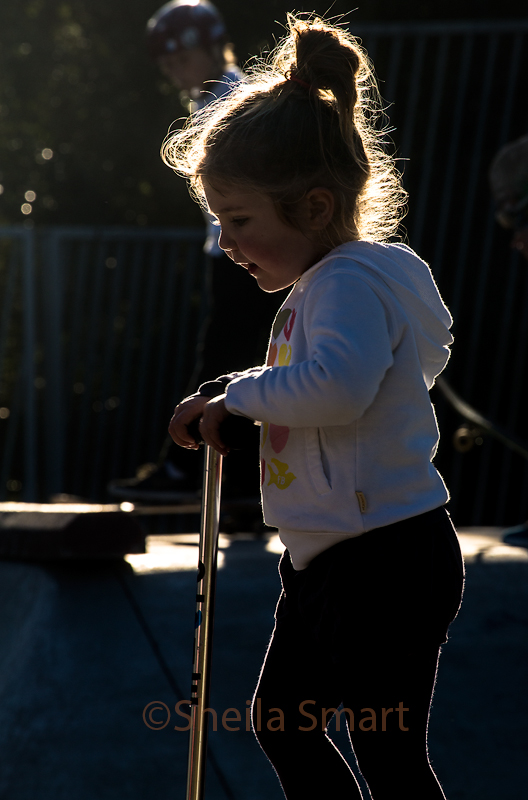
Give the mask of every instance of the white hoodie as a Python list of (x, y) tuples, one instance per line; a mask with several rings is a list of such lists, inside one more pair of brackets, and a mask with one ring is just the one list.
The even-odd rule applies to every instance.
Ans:
[(280, 537), (289, 549), (295, 569), (302, 569), (315, 555), (341, 540), (439, 507), (448, 500), (447, 490), (432, 462), (438, 443), (438, 428), (428, 392), (449, 358), (451, 317), (440, 296), (428, 266), (406, 245), (385, 245), (359, 241), (339, 246), (302, 275), (276, 316), (268, 351), (268, 366), (243, 373), (228, 385), (226, 406), (230, 412), (262, 421), (262, 497), (265, 523), (279, 528)]

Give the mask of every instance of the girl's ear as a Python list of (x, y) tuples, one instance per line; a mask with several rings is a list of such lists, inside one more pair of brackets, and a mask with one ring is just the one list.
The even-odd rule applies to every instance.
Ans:
[(318, 187), (310, 190), (307, 194), (305, 199), (307, 204), (308, 218), (308, 222), (310, 230), (324, 230), (332, 220), (335, 207), (335, 202), (333, 193), (328, 189), (324, 187)]

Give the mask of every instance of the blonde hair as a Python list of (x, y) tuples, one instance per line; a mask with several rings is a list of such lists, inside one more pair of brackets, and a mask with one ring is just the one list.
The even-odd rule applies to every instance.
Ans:
[(406, 195), (393, 159), (387, 152), (385, 134), (379, 123), (382, 107), (376, 81), (367, 56), (355, 38), (343, 29), (311, 15), (306, 18), (289, 14), (288, 19), (289, 34), (265, 60), (256, 60), (246, 79), (228, 94), (193, 115), (182, 129), (169, 134), (162, 147), (163, 160), (180, 175), (188, 178), (191, 194), (206, 208), (202, 180), (259, 191), (271, 197), (283, 219), (295, 226), (297, 205), (311, 188), (325, 187), (332, 192), (336, 204), (333, 218), (323, 235), (324, 243), (331, 248), (345, 241), (361, 239), (385, 241), (395, 235), (404, 213)]

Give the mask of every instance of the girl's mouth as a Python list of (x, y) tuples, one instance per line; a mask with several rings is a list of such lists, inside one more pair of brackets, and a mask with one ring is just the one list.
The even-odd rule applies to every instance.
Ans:
[(248, 271), (250, 275), (254, 274), (258, 268), (259, 267), (255, 264), (251, 262), (238, 262), (240, 266), (242, 266)]

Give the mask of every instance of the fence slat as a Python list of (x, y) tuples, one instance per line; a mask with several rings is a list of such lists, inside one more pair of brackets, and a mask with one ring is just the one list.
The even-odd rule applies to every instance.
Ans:
[(433, 269), (436, 279), (439, 280), (444, 258), (444, 252), (448, 243), (448, 226), (451, 202), (455, 188), (457, 164), (461, 147), (463, 127), (463, 113), (468, 93), (470, 68), (473, 52), (474, 40), (473, 36), (468, 36), (464, 39), (459, 81), (459, 90), (457, 94), (452, 122), (452, 131), (445, 161), (445, 174), (444, 187), (441, 197), (437, 230), (435, 239), (436, 243), (434, 249)]
[(23, 499), (29, 502), (37, 495), (37, 448), (35, 376), (36, 325), (35, 280), (35, 247), (33, 229), (27, 229), (23, 238), (23, 264), (24, 338), (23, 361), (25, 422), (24, 449), (25, 456), (23, 486)]
[(42, 246), (48, 249), (45, 258), (46, 270), (42, 284), (42, 291), (44, 310), (44, 334), (46, 365), (46, 424), (44, 434), (46, 472), (45, 479), (46, 495), (59, 494), (64, 483), (65, 410), (64, 361), (61, 342), (63, 323), (63, 277), (59, 241), (52, 231)]

